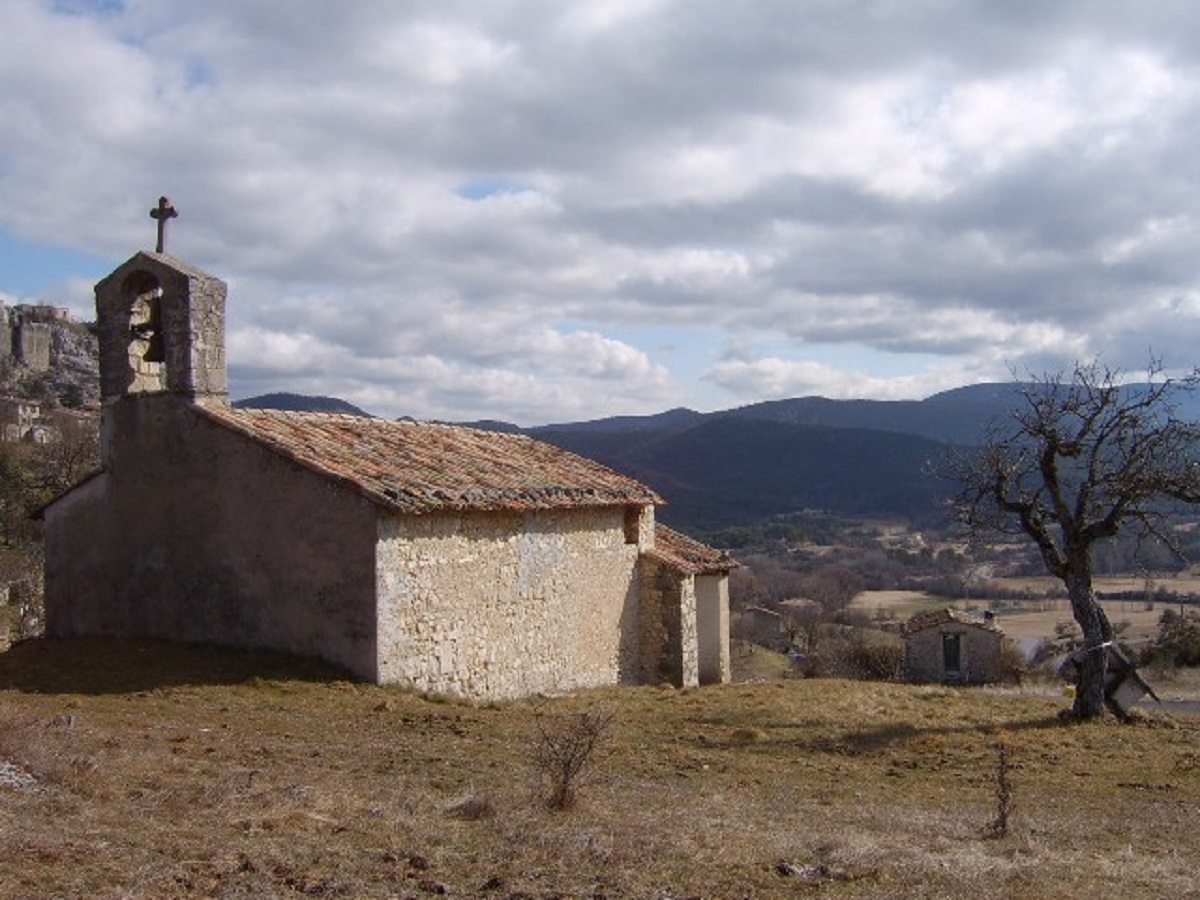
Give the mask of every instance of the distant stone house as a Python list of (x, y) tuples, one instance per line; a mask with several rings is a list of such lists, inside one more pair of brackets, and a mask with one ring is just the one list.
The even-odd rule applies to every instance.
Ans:
[(903, 626), (902, 633), (905, 643), (905, 670), (907, 680), (914, 682), (933, 682), (958, 684), (995, 682), (1000, 679), (1004, 634), (990, 614), (981, 619), (952, 608), (916, 613)]
[(184, 641), (273, 648), (328, 659), (371, 681), (476, 698), (501, 698), (611, 684), (668, 681), (681, 686), (729, 680), (728, 573), (735, 563), (713, 549), (655, 523), (655, 492), (599, 464), (527, 437), (454, 426), (325, 414), (233, 409), (227, 404), (224, 344), (225, 283), (165, 254), (138, 253), (96, 286), (102, 391), (102, 469), (45, 507), (47, 633), (51, 636), (148, 635)]
[(759, 605), (749, 605), (737, 614), (732, 634), (738, 639), (769, 648), (778, 652), (785, 652), (791, 645), (789, 629), (786, 621), (779, 611)]
[(70, 316), (66, 309), (41, 305), (20, 305), (9, 308), (0, 302), (0, 359), (12, 359), (33, 371), (45, 371), (50, 367), (52, 339), (52, 331), (49, 323), (69, 321)]
[(27, 441), (32, 442), (43, 442), (40, 438), (40, 431), (44, 431), (41, 421), (41, 407), (38, 403), (22, 398), (0, 396), (0, 440), (7, 442)]

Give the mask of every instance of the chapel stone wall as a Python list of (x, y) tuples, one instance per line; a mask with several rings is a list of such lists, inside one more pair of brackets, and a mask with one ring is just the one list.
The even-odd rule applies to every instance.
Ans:
[(699, 684), (699, 663), (695, 577), (681, 573), (648, 555), (642, 560), (641, 579), (642, 602), (641, 606), (640, 661), (642, 681), (670, 683), (678, 687), (693, 687)]
[(168, 394), (123, 397), (105, 408), (107, 469), (45, 509), (47, 632), (52, 636), (108, 635), (153, 636), (182, 641), (271, 648), (328, 659), (369, 680), (375, 677), (374, 610), (374, 508), (352, 493), (213, 422), (187, 400)]
[(406, 684), (430, 692), (496, 699), (637, 681), (638, 543), (629, 542), (626, 511), (616, 507), (558, 511), (445, 513), (417, 516), (381, 515), (376, 569), (378, 589), (378, 668), (380, 681)]

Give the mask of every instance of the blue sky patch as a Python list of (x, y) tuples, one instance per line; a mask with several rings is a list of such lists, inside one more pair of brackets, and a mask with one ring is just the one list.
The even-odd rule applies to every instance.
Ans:
[(0, 230), (0, 290), (22, 298), (33, 299), (41, 292), (72, 277), (99, 279), (111, 268), (111, 261), (62, 247), (27, 241)]
[(472, 179), (459, 186), (456, 193), (463, 198), (474, 201), (481, 201), (493, 196), (520, 193), (531, 190), (529, 186), (504, 178), (485, 178)]
[(53, 11), (60, 14), (75, 15), (113, 14), (124, 11), (125, 5), (125, 0), (56, 0), (53, 5)]

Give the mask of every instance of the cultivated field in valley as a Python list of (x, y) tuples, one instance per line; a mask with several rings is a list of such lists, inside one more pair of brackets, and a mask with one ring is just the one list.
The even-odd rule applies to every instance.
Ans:
[[(1001, 578), (992, 582), (1013, 593), (1026, 591), (1037, 599), (993, 601), (969, 597), (948, 598), (932, 596), (920, 591), (864, 591), (855, 598), (850, 607), (873, 615), (885, 615), (903, 619), (919, 611), (948, 606), (980, 612), (993, 608), (997, 609), (997, 620), (1007, 635), (1027, 645), (1043, 638), (1053, 638), (1059, 625), (1071, 625), (1073, 620), (1069, 603), (1066, 599), (1047, 596), (1061, 588), (1061, 583), (1049, 576)], [(1122, 637), (1131, 641), (1145, 640), (1155, 634), (1162, 611), (1167, 608), (1179, 608), (1163, 602), (1148, 603), (1144, 600), (1110, 600), (1101, 602), (1113, 624), (1127, 622)], [(1099, 593), (1146, 592), (1146, 578), (1126, 576), (1097, 578), (1095, 584)], [(1151, 589), (1164, 588), (1177, 593), (1200, 593), (1200, 579), (1193, 574), (1176, 578), (1168, 576), (1151, 581)]]

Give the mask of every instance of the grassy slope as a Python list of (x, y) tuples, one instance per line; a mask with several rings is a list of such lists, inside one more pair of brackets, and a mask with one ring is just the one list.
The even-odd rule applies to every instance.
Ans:
[[(0, 656), (0, 759), (40, 779), (39, 790), (0, 788), (0, 896), (424, 896), (443, 890), (454, 896), (787, 897), (819, 885), (822, 896), (1189, 896), (1200, 842), (1195, 826), (1200, 806), (1200, 719), (1157, 714), (1131, 726), (1059, 724), (1060, 701), (979, 691), (828, 681), (744, 684), (684, 692), (658, 688), (627, 688), (483, 707), (433, 701), (397, 690), (350, 683), (282, 658), (131, 643), (25, 643)], [(616, 713), (600, 774), (573, 811), (552, 814), (536, 803), (529, 759), (538, 713), (549, 720), (597, 707)], [(982, 836), (994, 813), (995, 745), (1001, 739), (1009, 745), (1015, 785), (1014, 833), (1002, 840)]]

